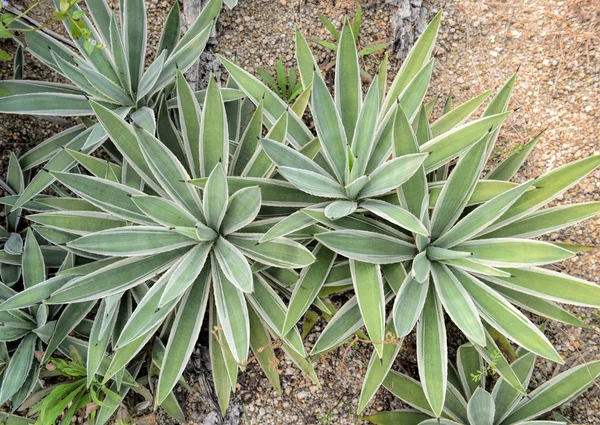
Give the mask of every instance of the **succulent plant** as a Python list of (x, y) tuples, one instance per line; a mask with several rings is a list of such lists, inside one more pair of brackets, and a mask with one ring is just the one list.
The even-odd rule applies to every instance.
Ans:
[[(551, 171), (538, 178), (519, 184), (509, 182), (528, 156), (537, 138), (484, 175), (484, 168), (494, 146), (502, 122), (512, 113), (506, 111), (516, 76), (512, 76), (489, 103), (479, 119), (463, 123), (489, 97), (489, 91), (447, 112), (430, 125), (431, 105), (422, 105), (434, 64), (430, 57), (441, 17), (441, 12), (421, 35), (386, 94), (385, 68), (381, 69), (363, 100), (356, 48), (348, 20), (343, 28), (337, 53), (334, 98), (329, 93), (302, 36), (297, 32), (296, 54), (304, 88), (313, 85), (311, 109), (322, 151), (312, 160), (298, 151), (298, 143), (287, 146), (264, 139), (260, 142), (282, 177), (304, 192), (322, 200), (287, 217), (269, 231), (262, 240), (317, 223), (331, 229), (313, 236), (320, 245), (319, 253), (332, 251), (348, 259), (355, 296), (341, 309), (324, 330), (310, 353), (314, 355), (333, 349), (364, 324), (381, 361), (390, 366), (398, 351), (386, 347), (386, 334), (391, 332), (397, 341), (417, 327), (418, 364), (425, 394), (436, 417), (440, 416), (445, 402), (448, 377), (444, 311), (486, 359), (497, 344), (489, 334), (494, 330), (515, 343), (558, 363), (563, 361), (549, 341), (515, 306), (575, 325), (582, 324), (554, 302), (600, 307), (600, 288), (592, 283), (539, 267), (570, 258), (588, 248), (530, 239), (589, 218), (600, 211), (600, 203), (579, 204), (539, 210), (600, 165), (600, 156), (586, 158)], [(233, 63), (222, 60), (232, 76), (249, 98), (257, 100), (259, 93), (276, 106), (252, 78)], [(393, 311), (387, 322), (394, 324), (386, 329), (386, 304), (393, 301)], [(373, 387), (358, 409), (362, 410), (379, 385), (368, 382)], [(522, 384), (512, 376), (502, 376), (521, 392)], [(289, 132), (300, 140), (304, 128), (299, 124)]]
[[(566, 425), (567, 421), (532, 421), (555, 408), (576, 398), (593, 385), (600, 374), (600, 361), (579, 364), (542, 383), (533, 391), (529, 393), (518, 391), (502, 377), (494, 383), (491, 393), (486, 390), (486, 360), (481, 357), (477, 348), (470, 343), (460, 346), (457, 352), (456, 368), (450, 365), (449, 371), (450, 375), (447, 391), (447, 400), (440, 420), (431, 410), (422, 386), (419, 382), (404, 374), (392, 371), (386, 377), (383, 386), (414, 409), (385, 412), (363, 418), (374, 424), (381, 425), (401, 424), (405, 425), (432, 424), (455, 425), (475, 425), (562, 424)], [(501, 366), (511, 372), (521, 383), (523, 388), (527, 388), (531, 380), (537, 355), (522, 349), (518, 358), (512, 363)]]

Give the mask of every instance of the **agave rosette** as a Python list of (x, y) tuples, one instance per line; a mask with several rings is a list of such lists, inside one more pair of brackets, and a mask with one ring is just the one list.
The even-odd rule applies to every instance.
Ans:
[(518, 351), (519, 357), (510, 364), (498, 353), (494, 357), (494, 364), (490, 367), (486, 366), (487, 361), (472, 344), (468, 343), (459, 347), (457, 351), (456, 365), (449, 364), (450, 380), (447, 391), (447, 400), (440, 420), (432, 412), (421, 384), (407, 375), (391, 370), (386, 377), (383, 386), (412, 408), (373, 414), (363, 418), (369, 422), (379, 425), (404, 424), (424, 425), (428, 424), (461, 425), (511, 425), (543, 423), (554, 424), (567, 424), (566, 418), (554, 413), (555, 421), (534, 421), (549, 411), (573, 400), (593, 385), (600, 374), (600, 360), (574, 366), (543, 383), (532, 392), (525, 394), (517, 390), (502, 377), (494, 383), (491, 392), (486, 391), (487, 376), (490, 370), (494, 372), (502, 369), (507, 374), (513, 375), (527, 388), (531, 380), (537, 356), (523, 349)]
[[(536, 179), (519, 184), (509, 182), (538, 141), (537, 137), (482, 178), (485, 165), (492, 152), (501, 124), (510, 113), (507, 108), (515, 77), (511, 77), (490, 102), (479, 119), (464, 123), (488, 97), (489, 91), (453, 109), (449, 101), (441, 117), (430, 125), (431, 103), (422, 106), (432, 69), (431, 52), (441, 17), (437, 15), (425, 31), (405, 61), (385, 96), (385, 61), (363, 101), (360, 82), (357, 54), (348, 22), (344, 25), (337, 54), (334, 97), (330, 96), (302, 36), (297, 32), (297, 58), (304, 87), (312, 86), (311, 109), (322, 150), (313, 160), (292, 147), (262, 139), (262, 147), (277, 166), (277, 172), (296, 188), (323, 200), (288, 216), (267, 233), (262, 241), (318, 223), (332, 230), (314, 235), (320, 247), (317, 255), (333, 251), (350, 261), (344, 268), (351, 279), (356, 295), (334, 316), (310, 352), (314, 355), (333, 349), (364, 324), (375, 347), (375, 355), (389, 368), (400, 344), (386, 344), (386, 334), (393, 333), (399, 340), (417, 327), (418, 364), (425, 394), (435, 416), (440, 417), (446, 397), (448, 377), (444, 310), (487, 360), (497, 344), (489, 334), (493, 330), (536, 354), (563, 363), (549, 340), (514, 306), (577, 326), (583, 325), (555, 302), (596, 307), (600, 306), (600, 288), (588, 282), (540, 267), (570, 258), (584, 248), (530, 239), (593, 217), (600, 209), (599, 202), (540, 209), (600, 165), (600, 157), (591, 157), (555, 169)], [(232, 76), (250, 99), (259, 98), (255, 80), (230, 62), (222, 60)], [(386, 374), (366, 381), (358, 411), (363, 410)], [(393, 301), (393, 311), (386, 331), (386, 303)], [(510, 376), (504, 378), (521, 392), (522, 383)], [(289, 311), (296, 302), (292, 296)], [(316, 293), (324, 287), (317, 283)]]

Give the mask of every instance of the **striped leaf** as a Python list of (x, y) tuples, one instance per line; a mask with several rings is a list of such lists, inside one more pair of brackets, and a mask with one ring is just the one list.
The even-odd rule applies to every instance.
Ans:
[(174, 320), (172, 328), (166, 348), (165, 354), (156, 392), (157, 404), (162, 404), (171, 392), (180, 378), (190, 358), (200, 333), (210, 292), (210, 282), (211, 272), (207, 266), (194, 282), (182, 300), (177, 315)]
[(249, 342), (250, 336), (248, 310), (245, 298), (242, 292), (237, 289), (226, 277), (219, 266), (216, 265), (216, 261), (212, 260), (212, 275), (216, 308), (220, 323), (223, 328), (223, 333), (228, 344), (232, 351), (231, 354), (234, 358), (236, 362), (244, 364), (248, 357)]
[(496, 329), (509, 338), (530, 351), (554, 361), (562, 364), (563, 361), (552, 345), (538, 328), (533, 325), (528, 319), (499, 294), (475, 278), (466, 274), (460, 273), (455, 273), (455, 275), (468, 292), (477, 306), (483, 317)]
[(315, 239), (330, 249), (350, 259), (377, 264), (384, 264), (400, 262), (411, 259), (416, 252), (416, 248), (411, 244), (395, 238), (372, 232), (351, 230), (339, 230), (315, 235)]
[(192, 245), (195, 241), (185, 236), (163, 227), (143, 226), (128, 226), (123, 228), (111, 229), (94, 233), (80, 238), (68, 243), (69, 247), (80, 250), (97, 254), (113, 256), (140, 256), (151, 255), (174, 250)]

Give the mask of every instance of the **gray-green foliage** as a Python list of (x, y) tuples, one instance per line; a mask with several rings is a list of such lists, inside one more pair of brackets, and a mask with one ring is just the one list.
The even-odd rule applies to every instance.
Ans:
[[(478, 349), (469, 343), (461, 346), (457, 352), (456, 366), (449, 365), (450, 378), (447, 389), (447, 401), (440, 418), (431, 411), (423, 385), (405, 374), (390, 370), (383, 383), (384, 387), (412, 408), (375, 414), (363, 418), (374, 424), (381, 425), (403, 424), (411, 425), (440, 423), (446, 425), (480, 425), (484, 424), (497, 425), (554, 424), (567, 424), (562, 421), (531, 421), (577, 397), (593, 385), (595, 380), (600, 376), (600, 360), (574, 366), (540, 385), (533, 391), (526, 394), (519, 392), (503, 378), (498, 379), (493, 386), (491, 392), (486, 391), (486, 377), (484, 373), (479, 381), (473, 379), (473, 375), (479, 375), (487, 360), (480, 356)], [(521, 349), (518, 359), (506, 366), (526, 389), (529, 385), (537, 357), (534, 353)]]
[[(497, 348), (498, 334), (537, 355), (563, 362), (548, 340), (517, 307), (576, 326), (585, 325), (556, 303), (600, 307), (600, 288), (588, 282), (540, 267), (569, 258), (586, 247), (530, 239), (592, 217), (600, 208), (598, 202), (540, 209), (599, 166), (600, 157), (585, 158), (527, 182), (510, 182), (538, 140), (508, 157), (486, 176), (483, 171), (507, 112), (515, 75), (494, 96), (479, 117), (469, 120), (490, 95), (489, 90), (453, 109), (449, 101), (440, 117), (430, 123), (434, 103), (424, 103), (434, 63), (431, 54), (442, 15), (437, 15), (416, 44), (388, 89), (385, 60), (369, 87), (363, 90), (355, 34), (347, 19), (339, 35), (333, 93), (328, 88), (304, 37), (296, 31), (296, 56), (302, 91), (291, 108), (265, 84), (227, 58), (220, 58), (230, 77), (223, 89), (212, 77), (206, 90), (194, 93), (181, 73), (203, 47), (221, 3), (211, 0), (193, 28), (178, 41), (165, 31), (155, 62), (142, 74), (143, 40), (145, 29), (135, 0), (123, 1), (122, 34), (110, 12), (94, 1), (88, 5), (99, 35), (111, 39), (108, 62), (121, 85), (112, 83), (110, 95), (71, 73), (75, 86), (13, 81), (0, 83), (11, 95), (0, 100), (0, 110), (36, 114), (93, 115), (94, 119), (60, 133), (29, 152), (11, 158), (6, 186), (10, 195), (1, 200), (8, 210), (8, 229), (0, 231), (3, 290), (0, 314), (19, 326), (0, 327), (7, 373), (19, 378), (3, 395), (12, 401), (25, 382), (35, 351), (44, 351), (43, 363), (58, 349), (68, 355), (73, 344), (86, 360), (86, 380), (143, 392), (150, 377), (136, 378), (140, 362), (150, 362), (157, 379), (152, 401), (179, 415), (172, 394), (202, 330), (207, 328), (215, 389), (224, 415), (240, 369), (248, 363), (250, 349), (273, 386), (280, 391), (275, 348), (280, 348), (311, 380), (318, 380), (296, 324), (318, 310), (328, 323), (311, 350), (312, 357), (332, 350), (365, 328), (374, 346), (358, 407), (361, 413), (377, 390), (395, 374), (388, 374), (404, 338), (416, 325), (418, 366), (421, 379), (419, 406), (433, 417), (443, 417), (445, 410), (465, 404), (452, 389), (444, 321), (445, 312), (470, 341), (475, 352), (493, 366), (511, 390), (523, 395), (526, 386)], [(45, 48), (51, 42), (42, 35), (30, 40), (30, 51), (61, 73), (70, 61)], [(325, 297), (349, 289), (355, 294), (338, 310)], [(89, 69), (98, 74), (103, 57), (86, 57)], [(178, 8), (173, 8), (166, 26), (178, 30)], [(25, 232), (18, 219), (25, 210), (33, 227)], [(316, 132), (302, 118), (309, 107)], [(30, 179), (28, 175), (39, 164), (45, 168)]]

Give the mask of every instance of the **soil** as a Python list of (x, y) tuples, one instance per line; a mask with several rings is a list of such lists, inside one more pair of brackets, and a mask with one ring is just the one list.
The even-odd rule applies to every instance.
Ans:
[[(595, 0), (526, 0), (504, 1), (422, 1), (428, 16), (444, 6), (444, 18), (435, 52), (436, 62), (429, 99), (440, 96), (434, 115), (440, 112), (445, 97), (452, 91), (455, 106), (489, 88), (498, 88), (518, 67), (518, 77), (510, 107), (519, 109), (504, 126), (491, 162), (496, 162), (547, 128), (537, 147), (515, 179), (522, 181), (577, 159), (599, 154), (600, 120), (600, 4)], [(241, 411), (240, 424), (325, 424), (346, 425), (363, 423), (356, 417), (356, 406), (371, 347), (360, 343), (346, 352), (342, 348), (314, 362), (321, 388), (308, 380), (281, 354), (278, 368), (281, 373), (283, 396), (279, 397), (254, 363), (241, 375), (232, 404)], [(317, 13), (324, 13), (339, 27), (347, 10), (353, 13), (356, 3), (351, 0), (241, 0), (233, 11), (224, 10), (219, 19), (217, 52), (229, 58), (236, 56), (239, 63), (249, 71), (261, 67), (273, 72), (277, 58), (288, 66), (294, 65), (294, 28), (297, 24), (306, 36), (330, 39), (318, 19)], [(539, 360), (534, 373), (532, 388), (582, 359), (587, 361), (600, 358), (600, 313), (594, 309), (566, 307), (584, 320), (592, 329), (584, 330), (548, 322), (547, 334), (568, 366), (562, 366)], [(0, 119), (2, 160), (0, 173), (4, 174), (9, 150), (27, 148), (60, 130), (62, 126), (33, 118), (2, 115)], [(210, 396), (210, 387), (199, 372), (205, 349), (199, 346), (186, 373), (193, 391), (177, 391), (191, 424), (220, 424)], [(396, 38), (394, 30), (403, 7), (417, 5), (415, 1), (370, 1), (362, 3), (364, 14), (360, 40), (363, 45)], [(556, 409), (571, 422), (583, 424), (600, 424), (600, 387), (593, 387), (577, 399)], [(600, 255), (595, 248), (559, 265), (556, 269), (600, 284)], [(600, 217), (550, 235), (547, 239), (600, 246)], [(596, 171), (557, 200), (555, 204), (600, 201), (600, 171)], [(414, 340), (409, 335), (394, 368), (416, 376)], [(156, 42), (170, 1), (148, 0), (152, 25), (156, 30), (149, 43)], [(402, 405), (382, 388), (367, 409), (367, 413), (398, 408)], [(25, 72), (30, 79), (55, 79), (54, 75), (28, 57)], [(363, 58), (361, 65), (372, 75), (383, 56), (379, 53)], [(320, 64), (332, 60), (331, 52), (315, 45), (314, 50)], [(390, 55), (389, 75), (392, 79), (402, 62), (394, 55)], [(311, 348), (323, 325), (319, 322), (307, 339), (307, 349)], [(0, 62), (0, 79), (10, 78), (12, 72), (10, 64)], [(167, 419), (160, 415), (158, 423), (167, 423)], [(461, 341), (452, 336), (453, 344)]]

